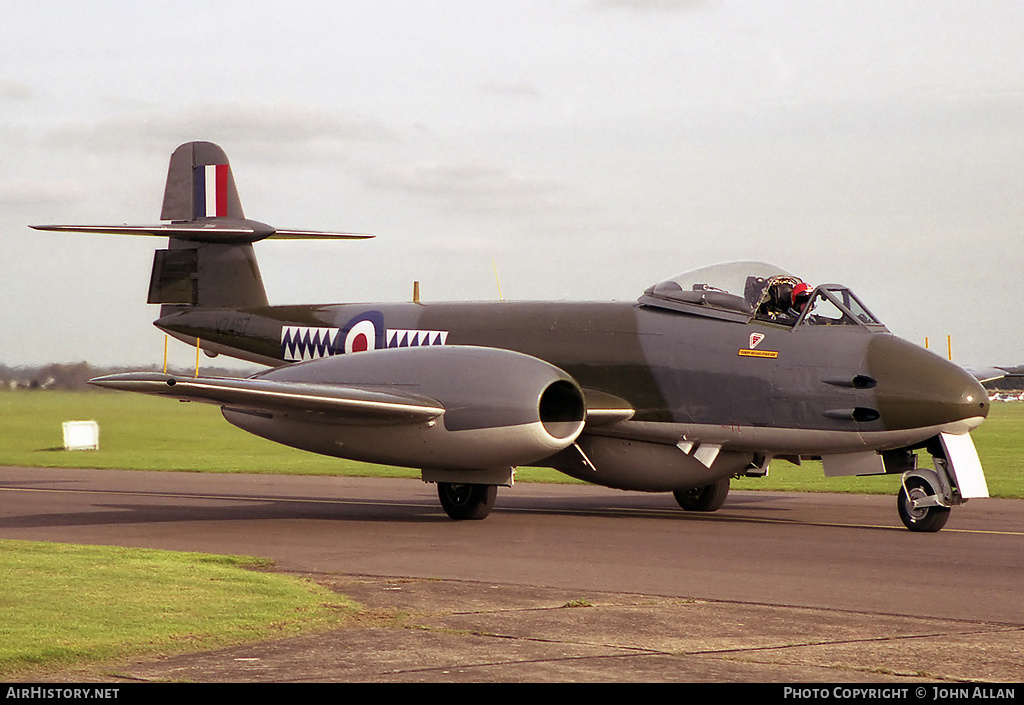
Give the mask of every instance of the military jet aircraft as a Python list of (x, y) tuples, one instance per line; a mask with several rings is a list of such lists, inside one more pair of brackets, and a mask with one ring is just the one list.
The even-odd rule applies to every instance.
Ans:
[[(171, 156), (160, 224), (148, 226), (34, 225), (37, 229), (168, 236), (170, 246), (156, 251), (147, 301), (163, 306), (154, 325), (188, 344), (272, 367), (247, 379), (191, 377), (145, 372), (118, 374), (91, 380), (99, 386), (219, 405), (227, 421), (258, 436), (320, 454), (421, 469), (423, 481), (437, 484), (441, 506), (452, 519), (481, 519), (491, 512), (499, 486), (512, 486), (516, 466), (546, 466), (591, 483), (626, 490), (673, 493), (683, 510), (714, 511), (723, 505), (732, 477), (767, 474), (770, 461), (821, 459), (826, 476), (902, 473), (897, 509), (904, 524), (913, 531), (938, 531), (954, 506), (989, 492), (970, 434), (989, 413), (988, 396), (973, 375), (928, 351), (892, 335), (849, 288), (835, 283), (812, 287), (779, 268), (755, 261), (703, 268), (651, 285), (635, 303), (513, 302), (348, 304), (271, 307), (264, 290), (252, 243), (267, 238), (351, 238), (357, 235), (279, 229), (245, 218), (225, 152), (212, 143), (182, 144)], [(918, 467), (918, 450), (932, 455), (934, 468)]]

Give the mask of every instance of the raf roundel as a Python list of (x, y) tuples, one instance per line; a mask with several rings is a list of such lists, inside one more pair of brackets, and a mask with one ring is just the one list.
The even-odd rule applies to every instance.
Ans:
[(377, 333), (376, 327), (373, 320), (368, 319), (364, 319), (354, 323), (345, 335), (344, 344), (344, 353), (364, 352), (369, 350), (376, 349)]

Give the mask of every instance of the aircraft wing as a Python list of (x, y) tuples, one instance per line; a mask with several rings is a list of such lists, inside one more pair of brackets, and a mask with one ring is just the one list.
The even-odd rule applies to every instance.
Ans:
[(992, 367), (978, 368), (980, 367), (965, 367), (964, 369), (978, 380), (979, 383), (997, 380), (1007, 376), (1007, 372), (1003, 369)]
[(277, 239), (367, 239), (375, 237), (369, 234), (331, 232), (274, 228), (265, 224), (249, 220), (234, 220), (228, 222), (198, 221), (163, 223), (148, 225), (30, 225), (31, 228), (42, 231), (70, 232), (172, 237), (178, 239), (200, 242), (252, 242), (268, 238)]
[(259, 411), (315, 412), (355, 422), (408, 423), (430, 420), (439, 416), (446, 410), (439, 402), (426, 397), (380, 389), (312, 383), (284, 382), (260, 379), (242, 379), (205, 377), (191, 378), (157, 373), (139, 372), (104, 376), (90, 380), (90, 384), (101, 387), (142, 393)]
[(979, 383), (983, 383), (1009, 377), (1024, 377), (1024, 374), (1013, 372), (1006, 369), (995, 367), (986, 367), (982, 368), (976, 367), (965, 367), (964, 369), (973, 376)]
[[(108, 375), (92, 379), (88, 383), (100, 387), (213, 404), (269, 411), (310, 411), (352, 420), (405, 422), (425, 421), (440, 416), (445, 410), (441, 403), (428, 397), (366, 387), (275, 381), (267, 380), (205, 377), (195, 378), (148, 372), (137, 372)], [(586, 426), (592, 428), (627, 420), (634, 414), (634, 409), (622, 399), (600, 391), (584, 389), (587, 407)]]

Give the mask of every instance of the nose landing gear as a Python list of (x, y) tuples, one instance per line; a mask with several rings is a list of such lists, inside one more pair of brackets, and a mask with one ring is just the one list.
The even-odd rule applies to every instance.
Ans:
[(917, 532), (938, 532), (946, 523), (950, 514), (950, 507), (941, 504), (937, 478), (934, 485), (922, 474), (907, 473), (903, 479), (903, 484), (898, 496), (897, 505), (899, 516), (907, 529)]
[(919, 532), (937, 532), (946, 524), (952, 507), (966, 503), (969, 498), (989, 496), (987, 485), (973, 442), (968, 433), (958, 434), (940, 433), (930, 441), (926, 447), (933, 457), (934, 470), (911, 467), (902, 475), (902, 486), (898, 496), (898, 512), (903, 523), (909, 530)]

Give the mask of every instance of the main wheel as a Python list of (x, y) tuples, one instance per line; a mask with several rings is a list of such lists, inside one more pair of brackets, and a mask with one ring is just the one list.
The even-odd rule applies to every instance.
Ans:
[(730, 478), (726, 477), (712, 484), (685, 490), (674, 491), (673, 495), (677, 502), (684, 510), (710, 512), (721, 508), (727, 497), (730, 486)]
[(915, 507), (912, 501), (924, 499), (937, 493), (928, 481), (920, 477), (911, 477), (906, 480), (905, 487), (901, 488), (898, 497), (898, 512), (903, 523), (909, 530), (917, 532), (938, 532), (946, 523), (950, 514), (950, 508), (938, 506)]
[(497, 494), (497, 485), (469, 484), (438, 482), (438, 494), (442, 507), (451, 519), (458, 520), (477, 520), (484, 519), (489, 514), (495, 503)]

